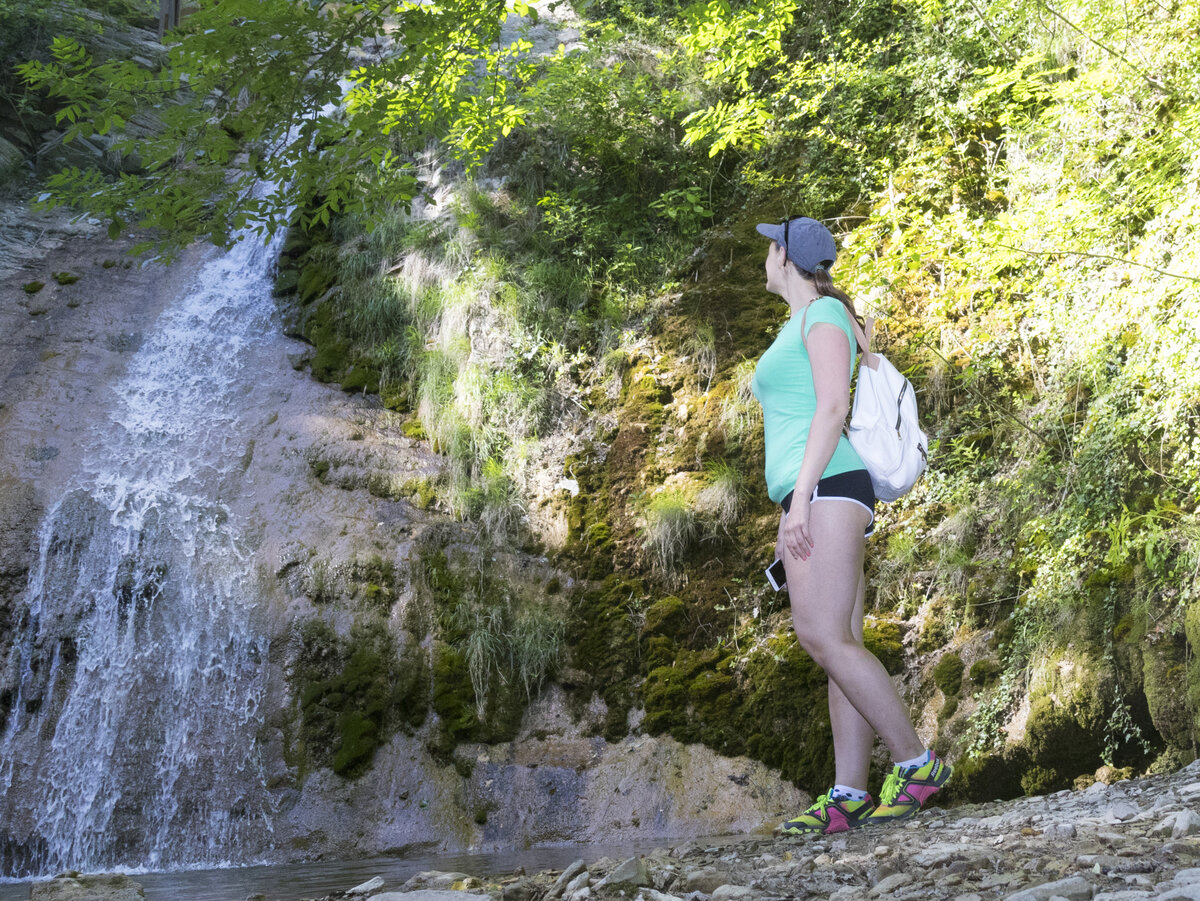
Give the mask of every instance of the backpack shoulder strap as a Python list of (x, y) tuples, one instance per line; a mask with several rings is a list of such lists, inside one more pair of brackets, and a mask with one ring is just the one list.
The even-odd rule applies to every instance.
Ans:
[(862, 352), (862, 364), (873, 370), (878, 370), (879, 356), (870, 351), (870, 341), (873, 334), (875, 319), (869, 316), (865, 319), (866, 324), (865, 329), (851, 316), (849, 318), (851, 326)]

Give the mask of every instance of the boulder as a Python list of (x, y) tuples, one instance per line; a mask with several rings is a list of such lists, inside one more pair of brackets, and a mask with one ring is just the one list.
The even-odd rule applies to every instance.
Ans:
[(1074, 876), (1021, 890), (1007, 896), (1006, 901), (1048, 901), (1052, 898), (1060, 897), (1072, 901), (1088, 901), (1093, 897), (1094, 889), (1091, 883), (1085, 878), (1078, 876)]
[(61, 875), (49, 881), (33, 885), (29, 901), (144, 901), (145, 895), (141, 885), (122, 874), (104, 874), (82, 875)]

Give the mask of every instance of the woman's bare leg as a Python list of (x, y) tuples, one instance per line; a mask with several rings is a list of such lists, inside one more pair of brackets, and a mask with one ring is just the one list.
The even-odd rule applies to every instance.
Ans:
[[(864, 534), (870, 515), (858, 504), (835, 500), (819, 500), (811, 505), (810, 520), (815, 546), (805, 561), (785, 551), (784, 561), (787, 573), (793, 624), (800, 644), (825, 672), (851, 707), (880, 735), (896, 761), (919, 756), (925, 750), (884, 667), (862, 644), (860, 631), (850, 626), (859, 602), (859, 586), (863, 576)], [(840, 737), (844, 743), (848, 738), (850, 754), (862, 756), (861, 728), (851, 717), (849, 727)], [(847, 766), (862, 767), (856, 759)], [(866, 753), (869, 759), (870, 746), (867, 742)], [(847, 725), (843, 716), (839, 725)], [(837, 703), (831, 694), (831, 705)]]
[[(868, 773), (875, 732), (867, 721), (853, 706), (839, 688), (833, 678), (828, 681), (828, 700), (835, 755), (835, 783), (866, 791), (868, 787)], [(860, 574), (854, 606), (849, 625), (854, 638), (861, 644), (863, 636), (865, 580)]]

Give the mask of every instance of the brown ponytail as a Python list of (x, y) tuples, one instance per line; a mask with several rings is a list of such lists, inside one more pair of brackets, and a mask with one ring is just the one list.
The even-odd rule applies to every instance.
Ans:
[(865, 321), (856, 311), (853, 300), (842, 290), (834, 286), (831, 275), (828, 269), (821, 268), (811, 273), (798, 267), (798, 271), (807, 279), (813, 282), (817, 290), (824, 296), (830, 296), (839, 300), (846, 308), (849, 314), (860, 326), (865, 328)]

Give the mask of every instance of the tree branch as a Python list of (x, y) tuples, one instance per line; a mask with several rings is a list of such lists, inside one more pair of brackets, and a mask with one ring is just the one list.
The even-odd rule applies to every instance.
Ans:
[(998, 247), (1033, 256), (1046, 256), (1050, 257), (1065, 256), (1073, 256), (1111, 261), (1145, 269), (1160, 275), (1200, 283), (1200, 278), (1166, 271), (1150, 265), (1140, 263), (1116, 256), (1068, 250), (1046, 251), (1033, 251), (1011, 246), (1000, 242), (986, 242), (987, 246)]

